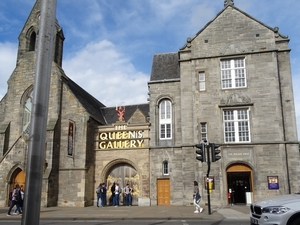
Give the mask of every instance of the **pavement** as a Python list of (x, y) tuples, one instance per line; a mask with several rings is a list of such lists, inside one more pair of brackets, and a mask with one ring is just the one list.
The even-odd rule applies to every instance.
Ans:
[[(218, 221), (227, 219), (234, 220), (249, 220), (249, 206), (243, 205), (237, 205), (222, 207), (217, 207), (211, 206), (211, 214), (208, 213), (208, 206), (200, 206), (205, 208), (202, 213), (194, 213), (195, 207), (191, 205), (192, 206), (122, 206), (116, 207), (112, 206), (100, 207), (93, 206), (81, 208), (76, 207), (57, 207), (41, 208), (40, 217), (41, 220), (139, 220), (149, 220), (153, 219), (158, 220), (210, 220)], [(0, 220), (11, 220), (21, 219), (21, 215), (13, 215), (9, 217), (7, 215), (8, 208), (0, 208)]]

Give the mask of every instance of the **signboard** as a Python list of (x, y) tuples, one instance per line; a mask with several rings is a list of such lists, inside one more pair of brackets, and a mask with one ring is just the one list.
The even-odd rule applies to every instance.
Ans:
[(272, 190), (273, 189), (279, 189), (279, 187), (278, 176), (269, 176), (267, 177), (268, 183), (268, 189)]

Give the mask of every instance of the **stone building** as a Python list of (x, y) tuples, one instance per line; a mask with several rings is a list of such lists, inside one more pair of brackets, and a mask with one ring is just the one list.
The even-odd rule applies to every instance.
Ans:
[[(277, 27), (272, 28), (235, 7), (233, 1), (225, 1), (223, 9), (192, 38), (187, 38), (186, 44), (177, 52), (154, 55), (151, 76), (149, 83), (150, 135), (150, 199), (152, 204), (186, 205), (191, 202), (194, 180), (198, 181), (204, 202), (207, 202), (206, 178), (208, 171), (212, 184), (211, 203), (215, 205), (226, 205), (232, 202), (236, 204), (245, 204), (263, 197), (299, 191), (300, 179), (299, 155), (290, 63), (289, 38), (279, 33)], [(221, 159), (211, 163), (209, 172), (207, 163), (196, 160), (195, 145), (204, 140), (219, 145)], [(230, 200), (227, 196), (231, 191)]]
[[(109, 186), (112, 180), (118, 182), (123, 186), (124, 182), (129, 183), (135, 187), (133, 204), (149, 204), (149, 124), (148, 120), (149, 104), (125, 106), (125, 115), (119, 119), (115, 108), (105, 107), (102, 103), (89, 94), (67, 76), (62, 69), (62, 58), (64, 35), (61, 26), (56, 22), (56, 33), (55, 48), (52, 66), (46, 140), (46, 144), (42, 191), (42, 206), (69, 206), (80, 207), (93, 205), (96, 198), (95, 188), (101, 182), (107, 182)], [(40, 9), (40, 0), (37, 0), (19, 36), (19, 44), (16, 67), (8, 80), (8, 91), (0, 102), (0, 147), (1, 151), (0, 164), (0, 206), (6, 206), (9, 202), (8, 197), (10, 192), (17, 183), (25, 186), (25, 175), (28, 153), (28, 138), (29, 134), (36, 54), (36, 42)], [(104, 148), (97, 139), (108, 133), (116, 133), (115, 138), (109, 136), (109, 140), (101, 140), (108, 145)], [(108, 143), (118, 142), (118, 147), (109, 147)]]
[[(232, 190), (232, 202), (244, 204), (264, 196), (298, 191), (300, 174), (298, 145), (288, 43), (289, 39), (278, 32), (278, 28), (272, 28), (252, 17), (234, 6), (233, 1), (225, 1), (224, 8), (177, 52), (154, 55), (149, 85), (149, 102), (144, 104), (113, 107), (107, 107), (84, 90), (64, 73), (62, 66), (62, 59), (64, 36), (61, 26), (56, 22), (56, 38), (52, 66), (42, 193), (42, 206), (60, 206), (83, 207), (95, 204), (96, 197), (95, 188), (104, 181), (110, 189), (113, 182), (118, 182), (122, 188), (128, 183), (133, 187), (133, 205), (189, 205), (192, 201), (193, 181), (198, 180), (203, 200), (207, 203), (206, 178), (209, 163), (196, 160), (195, 145), (205, 139), (219, 145), (221, 159), (211, 163), (209, 173), (213, 189), (210, 197), (213, 205), (228, 205), (228, 191)], [(9, 78), (7, 93), (0, 102), (0, 187), (0, 206), (5, 206), (9, 203), (8, 196), (15, 183), (25, 186), (28, 151), (28, 141), (36, 56), (35, 51), (41, 0), (37, 0), (19, 36), (19, 46), (16, 67)]]

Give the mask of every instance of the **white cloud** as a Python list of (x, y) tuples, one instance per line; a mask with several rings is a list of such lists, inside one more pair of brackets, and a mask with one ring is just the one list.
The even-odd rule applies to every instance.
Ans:
[(65, 59), (63, 67), (67, 75), (101, 102), (107, 106), (112, 106), (123, 103), (127, 104), (147, 103), (147, 83), (149, 80), (149, 76), (136, 70), (130, 61), (125, 55), (118, 51), (112, 43), (106, 40), (90, 43), (81, 50), (75, 54), (73, 58)]
[(12, 73), (16, 65), (17, 49), (17, 45), (12, 43), (7, 42), (5, 43), (0, 43), (0, 91), (0, 100), (2, 99), (4, 95), (7, 91), (7, 81), (9, 77)]

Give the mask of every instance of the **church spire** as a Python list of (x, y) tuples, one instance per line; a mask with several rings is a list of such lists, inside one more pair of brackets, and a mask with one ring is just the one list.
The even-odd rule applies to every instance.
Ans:
[(227, 7), (229, 5), (234, 6), (234, 0), (224, 0), (224, 7)]

